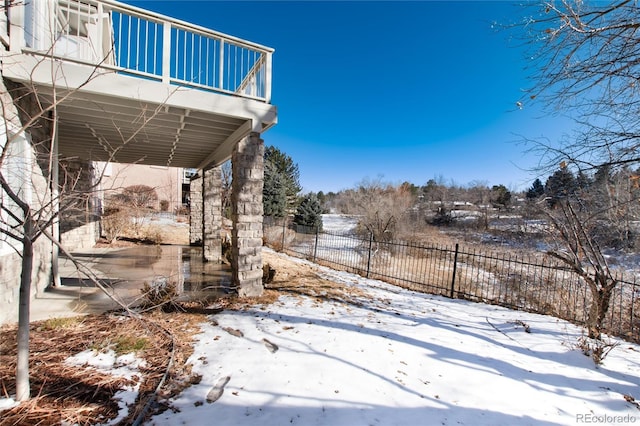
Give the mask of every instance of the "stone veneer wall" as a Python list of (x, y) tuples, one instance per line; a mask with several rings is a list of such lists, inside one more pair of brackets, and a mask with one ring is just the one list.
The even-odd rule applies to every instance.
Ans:
[(238, 288), (238, 294), (242, 297), (250, 297), (262, 295), (263, 289), (262, 279), (263, 211), (264, 153), (264, 143), (259, 133), (253, 132), (237, 144), (232, 153), (232, 189), (231, 198), (233, 227), (232, 232), (232, 264), (233, 282)]
[(204, 238), (203, 249), (204, 259), (208, 261), (220, 262), (222, 257), (222, 243), (221, 239), (222, 219), (222, 202), (221, 179), (221, 166), (204, 171), (203, 213), (202, 221), (203, 219)]
[[(100, 214), (98, 210), (98, 198), (96, 193), (97, 185), (95, 185), (95, 171), (91, 161), (75, 161), (62, 161), (59, 168), (60, 180), (62, 184), (60, 188), (62, 211), (60, 215), (60, 240), (65, 249), (71, 251), (93, 247), (100, 236)], [(73, 182), (73, 188), (65, 187), (64, 182)]]
[[(19, 295), (19, 287), (21, 271), (21, 258), (15, 251), (4, 255), (0, 255), (0, 324), (16, 323), (18, 319)], [(45, 238), (41, 238), (34, 246), (34, 260), (32, 276), (33, 284), (31, 289), (32, 299), (37, 295), (42, 293), (49, 284), (51, 280), (51, 242)]]
[(100, 235), (100, 225), (98, 221), (95, 221), (76, 227), (66, 232), (61, 233), (60, 241), (65, 249), (69, 251), (92, 248), (96, 243)]
[(190, 245), (202, 245), (203, 241), (203, 183), (204, 181), (202, 175), (192, 178), (190, 185)]

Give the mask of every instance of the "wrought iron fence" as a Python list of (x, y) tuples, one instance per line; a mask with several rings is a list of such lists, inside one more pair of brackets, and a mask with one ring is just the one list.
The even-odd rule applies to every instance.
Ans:
[[(416, 244), (399, 241), (376, 241), (370, 236), (320, 231), (281, 222), (266, 221), (264, 227), (265, 244), (277, 250), (336, 269), (355, 273), (367, 278), (378, 279), (410, 290), (508, 307), (514, 309), (555, 316), (578, 324), (585, 324), (592, 295), (583, 280), (558, 260), (544, 253), (494, 252), (455, 245), (438, 245)], [(640, 342), (640, 286), (634, 273), (620, 271), (617, 277), (619, 283), (613, 294), (604, 327), (606, 332), (636, 342)]]

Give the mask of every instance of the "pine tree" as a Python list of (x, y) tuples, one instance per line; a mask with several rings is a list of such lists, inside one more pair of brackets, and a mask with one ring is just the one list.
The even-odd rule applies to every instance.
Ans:
[(494, 185), (492, 188), (491, 201), (494, 206), (502, 209), (507, 208), (511, 201), (512, 193), (503, 185)]
[(310, 228), (314, 232), (322, 231), (322, 207), (318, 198), (315, 194), (311, 193), (304, 196), (298, 207), (294, 218), (294, 222), (299, 225)]
[(299, 172), (298, 167), (289, 156), (273, 146), (268, 146), (265, 148), (264, 161), (264, 179), (263, 200), (264, 214), (268, 216), (279, 217), (285, 217), (294, 207), (297, 199), (297, 195), (301, 190), (299, 182)]
[(290, 201), (295, 198), (302, 189), (299, 183), (299, 172), (298, 165), (294, 163), (291, 157), (274, 146), (266, 146), (264, 156), (265, 164), (270, 163), (273, 167), (273, 171), (275, 171), (282, 175), (283, 183), (285, 187), (286, 195)]
[(575, 195), (577, 188), (576, 180), (572, 172), (566, 167), (562, 167), (548, 178), (545, 187), (545, 193), (549, 198), (549, 204), (552, 208), (558, 202), (556, 201)]
[(265, 162), (263, 196), (263, 211), (265, 216), (281, 218), (286, 215), (287, 200), (286, 189), (283, 177), (270, 162)]
[(529, 199), (534, 199), (544, 195), (545, 189), (540, 179), (538, 177), (533, 183), (531, 187), (527, 190), (526, 197)]

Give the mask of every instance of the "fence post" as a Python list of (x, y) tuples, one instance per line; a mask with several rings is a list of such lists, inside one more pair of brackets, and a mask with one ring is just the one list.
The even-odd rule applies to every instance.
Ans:
[(317, 250), (318, 242), (319, 230), (319, 226), (316, 226), (315, 241), (314, 249), (313, 260), (314, 264), (316, 262)]
[(368, 251), (367, 270), (366, 274), (366, 278), (369, 278), (370, 269), (371, 257), (372, 249), (373, 235), (374, 234), (370, 233), (369, 244)]
[(460, 244), (456, 243), (455, 248), (454, 258), (453, 269), (451, 285), (450, 292), (450, 298), (454, 298), (454, 294), (455, 284), (457, 265), (457, 261), (459, 249), (459, 245)]
[(631, 338), (635, 341), (637, 341), (637, 337), (634, 333), (634, 310), (636, 290), (636, 280), (635, 278), (632, 287), (631, 295), (630, 316), (629, 320), (630, 324), (630, 332)]

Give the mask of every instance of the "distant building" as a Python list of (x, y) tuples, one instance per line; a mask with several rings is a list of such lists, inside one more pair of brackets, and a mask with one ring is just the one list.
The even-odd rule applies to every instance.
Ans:
[(148, 165), (98, 162), (96, 165), (97, 173), (102, 173), (101, 187), (102, 191), (101, 203), (103, 207), (110, 195), (120, 193), (124, 188), (136, 185), (145, 185), (154, 189), (158, 197), (156, 209), (174, 212), (189, 206), (189, 194), (191, 177), (197, 174), (197, 169)]

